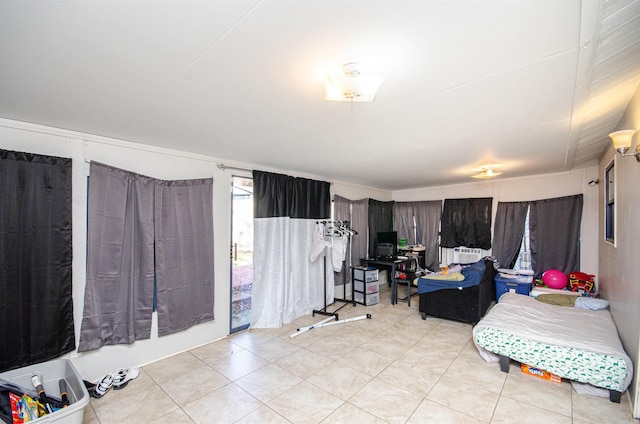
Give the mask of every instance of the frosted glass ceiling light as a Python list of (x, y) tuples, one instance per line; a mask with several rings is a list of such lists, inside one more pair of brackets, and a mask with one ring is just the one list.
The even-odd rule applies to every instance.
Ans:
[(372, 102), (376, 95), (378, 89), (385, 77), (377, 75), (361, 74), (356, 63), (348, 63), (343, 66), (342, 74), (331, 74), (327, 75), (325, 86), (326, 93), (325, 100), (336, 101), (365, 102)]
[(492, 178), (502, 174), (502, 172), (497, 172), (492, 169), (493, 168), (488, 166), (482, 168), (482, 172), (478, 174), (474, 175), (471, 176), (474, 178)]
[(619, 130), (608, 135), (612, 140), (615, 149), (619, 152), (621, 156), (635, 156), (640, 163), (640, 142), (636, 146), (635, 152), (629, 153), (627, 155), (627, 152), (631, 146), (633, 137), (635, 130)]

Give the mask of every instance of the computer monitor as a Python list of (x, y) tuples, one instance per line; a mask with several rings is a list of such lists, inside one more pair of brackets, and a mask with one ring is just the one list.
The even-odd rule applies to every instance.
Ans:
[(391, 231), (389, 232), (377, 232), (377, 238), (376, 253), (378, 257), (382, 257), (395, 256), (397, 253), (397, 231)]

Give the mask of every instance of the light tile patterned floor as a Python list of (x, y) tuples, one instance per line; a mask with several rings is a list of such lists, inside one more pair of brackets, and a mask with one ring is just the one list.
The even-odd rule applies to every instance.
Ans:
[(109, 392), (102, 399), (92, 399), (84, 414), (84, 424), (141, 423), (160, 424), (277, 423), (410, 423), (565, 423), (569, 424), (638, 423), (631, 415), (626, 392), (620, 404), (611, 403), (608, 399), (576, 394), (568, 382), (557, 384), (523, 375), (513, 362), (509, 374), (501, 373), (497, 363), (487, 363), (481, 359), (471, 339), (472, 325), (429, 317), (423, 321), (418, 310), (418, 298), (414, 297), (410, 308), (405, 302), (390, 306), (388, 287), (382, 287), (380, 304), (368, 307), (347, 305), (338, 312), (341, 319), (371, 314), (372, 318), (315, 329), (293, 338), (288, 337), (297, 329), (321, 321), (325, 316), (306, 316), (280, 329), (250, 330), (146, 366), (142, 369), (139, 377), (122, 390)]

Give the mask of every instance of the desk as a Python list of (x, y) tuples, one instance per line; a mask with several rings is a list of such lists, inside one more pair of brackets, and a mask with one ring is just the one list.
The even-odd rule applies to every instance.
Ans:
[(407, 298), (408, 302), (408, 306), (410, 306), (411, 288), (411, 280), (402, 280), (395, 277), (399, 266), (402, 267), (403, 265), (411, 263), (414, 259), (410, 258), (408, 259), (362, 259), (361, 263), (366, 264), (375, 268), (386, 268), (390, 269), (389, 280), (391, 287), (391, 304), (394, 305), (398, 303), (398, 293), (397, 284), (399, 279), (403, 283), (406, 281), (408, 284), (408, 294)]

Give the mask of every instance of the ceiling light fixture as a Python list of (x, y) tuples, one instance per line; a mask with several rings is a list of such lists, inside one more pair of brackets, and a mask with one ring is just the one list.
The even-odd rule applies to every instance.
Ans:
[(631, 153), (627, 153), (631, 146), (633, 137), (636, 132), (635, 130), (621, 130), (609, 134), (615, 149), (619, 152), (621, 156), (635, 156), (636, 160), (640, 163), (640, 143), (637, 143), (635, 151)]
[(325, 96), (325, 100), (336, 101), (365, 102), (372, 102), (376, 95), (378, 89), (385, 78), (379, 75), (361, 74), (356, 63), (348, 63), (343, 66), (342, 73), (338, 74), (328, 74), (326, 79), (325, 88), (326, 92)]
[(482, 167), (482, 171), (478, 174), (474, 175), (471, 176), (474, 178), (492, 178), (502, 174), (502, 172), (497, 172), (492, 169), (492, 166), (484, 166), (486, 167)]

